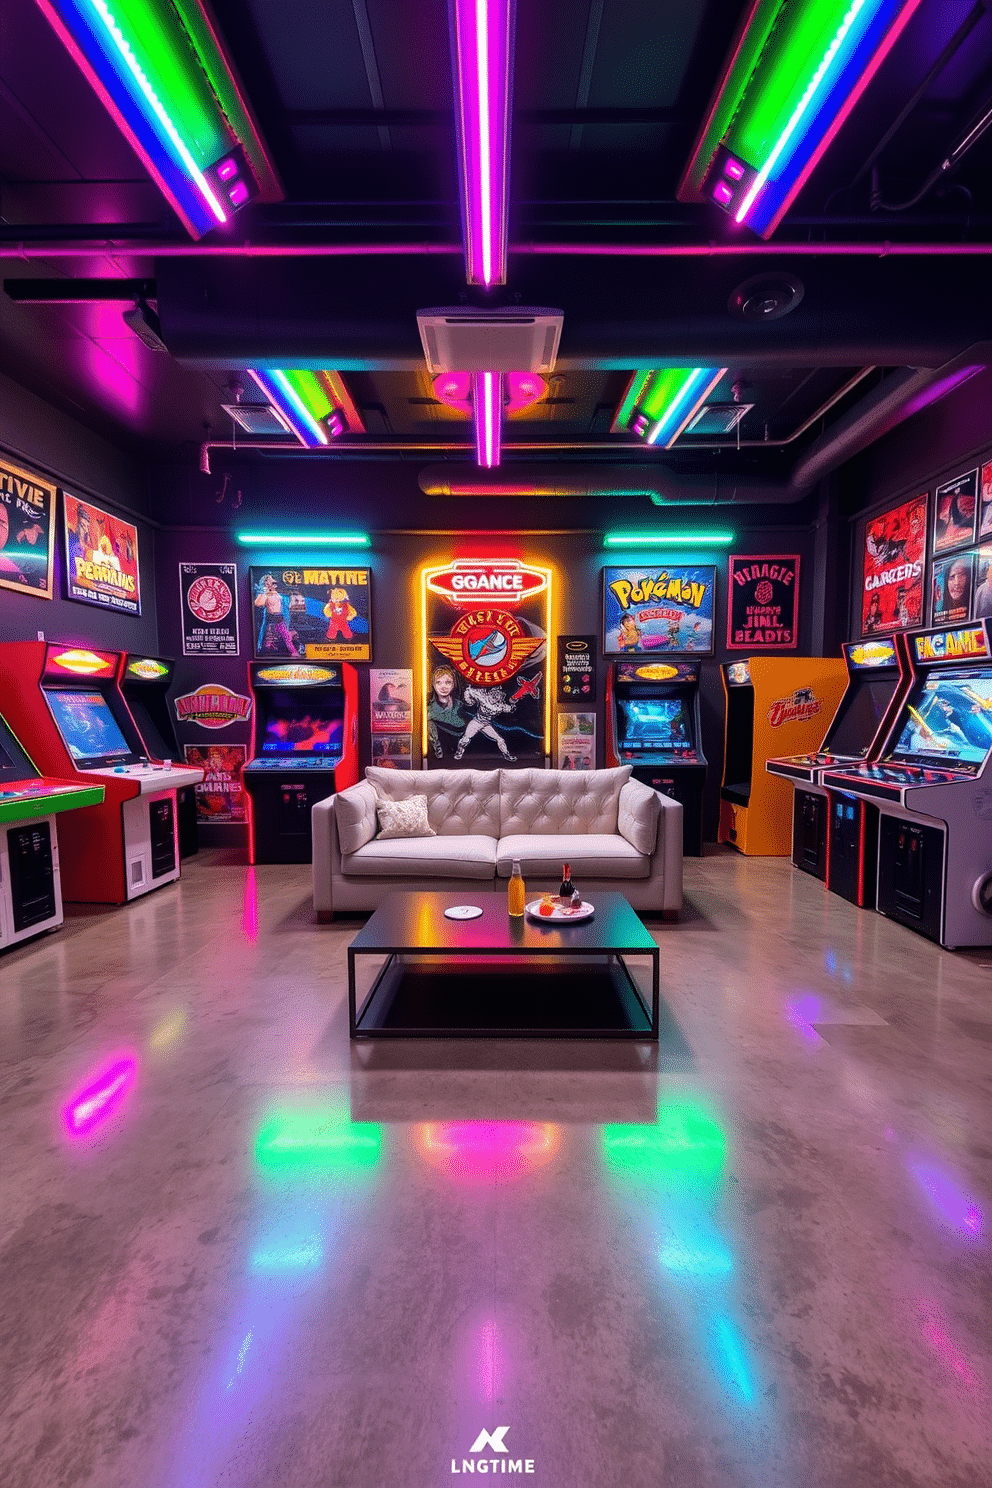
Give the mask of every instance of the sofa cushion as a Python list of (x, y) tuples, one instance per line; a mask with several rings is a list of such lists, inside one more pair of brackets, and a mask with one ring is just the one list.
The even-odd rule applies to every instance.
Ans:
[(651, 855), (654, 851), (657, 843), (659, 815), (661, 810), (659, 795), (656, 791), (639, 781), (631, 779), (622, 786), (619, 799), (618, 828), (621, 835), (640, 852)]
[(380, 801), (377, 808), (379, 827), (378, 840), (432, 837), (436, 835), (428, 823), (426, 795), (412, 795), (403, 801)]
[(334, 801), (334, 813), (342, 855), (355, 851), (375, 836), (377, 799), (374, 789), (366, 782), (359, 783), (337, 794)]
[(650, 876), (651, 858), (637, 851), (624, 837), (611, 833), (590, 833), (582, 835), (558, 834), (514, 834), (500, 839), (497, 854), (497, 875), (503, 879), (510, 875), (514, 861), (519, 861), (523, 877), (560, 882), (562, 867), (566, 861), (570, 866), (572, 879), (581, 893), (584, 879), (636, 879)]
[(532, 769), (502, 770), (500, 790), (501, 837), (513, 834), (617, 833), (620, 790), (630, 776), (631, 766), (624, 766), (608, 770), (578, 771)]
[(380, 799), (398, 801), (416, 794), (426, 794), (429, 825), (440, 836), (461, 836), (478, 833), (496, 838), (500, 835), (500, 771), (450, 769), (401, 771), (369, 766), (366, 770), (366, 777)]
[(341, 860), (345, 876), (370, 877), (397, 877), (422, 879), (428, 888), (433, 878), (449, 877), (491, 881), (495, 877), (496, 838), (483, 834), (458, 836), (449, 835), (426, 838), (375, 839)]

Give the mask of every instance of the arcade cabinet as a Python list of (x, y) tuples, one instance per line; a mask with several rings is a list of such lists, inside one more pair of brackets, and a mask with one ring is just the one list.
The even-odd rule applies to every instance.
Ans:
[(913, 675), (909, 691), (877, 761), (824, 772), (824, 787), (874, 803), (879, 811), (877, 910), (948, 948), (992, 946), (992, 621), (978, 620), (966, 626), (913, 632), (907, 638)]
[(844, 662), (838, 658), (760, 656), (720, 665), (726, 697), (725, 752), (718, 841), (730, 843), (746, 855), (788, 856), (792, 847), (792, 793), (789, 782), (770, 774), (763, 767), (768, 759), (786, 754), (807, 754), (818, 747), (825, 721), (836, 711), (848, 675)]
[(0, 716), (0, 949), (61, 925), (63, 916), (55, 815), (83, 807), (100, 805), (105, 793), (100, 785), (41, 776), (5, 721)]
[(358, 781), (358, 691), (356, 669), (348, 664), (250, 662), (249, 685), (253, 699), (254, 734), (252, 755), (242, 771), (249, 809), (249, 856), (252, 863), (308, 863), (312, 859), (311, 809), (314, 804)]
[(69, 901), (122, 904), (179, 878), (176, 832), (176, 789), (200, 780), (201, 771), (151, 763), (117, 684), (120, 654), (43, 641), (0, 644), (0, 685), (7, 717), (20, 736), (29, 740), (33, 756), (45, 772), (104, 788), (104, 802), (64, 816), (59, 824), (60, 865), (64, 897)]
[(860, 906), (873, 901), (877, 858), (878, 812), (871, 804), (838, 794), (828, 795), (821, 782), (825, 770), (876, 758), (898, 714), (911, 680), (903, 635), (846, 643), (842, 647), (848, 675), (847, 688), (816, 753), (767, 760), (766, 771), (794, 783), (792, 860), (796, 867), (826, 882), (828, 888)]
[(642, 661), (619, 661), (608, 669), (606, 699), (606, 761), (609, 766), (632, 764), (632, 777), (683, 803), (683, 854), (701, 856), (703, 795), (707, 764), (701, 749), (699, 686), (701, 665), (698, 661), (665, 663)]
[[(168, 700), (175, 668), (174, 660), (146, 656), (141, 653), (122, 653), (118, 683), (149, 760), (163, 763), (182, 763), (183, 751), (178, 742)], [(185, 858), (199, 852), (195, 784), (188, 784), (177, 789), (178, 836), (180, 857)], [(196, 773), (202, 781), (204, 771), (198, 769)]]

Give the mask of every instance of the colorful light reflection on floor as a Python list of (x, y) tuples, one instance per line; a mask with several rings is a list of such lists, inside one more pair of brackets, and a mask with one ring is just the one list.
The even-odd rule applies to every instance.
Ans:
[(421, 1156), (451, 1179), (466, 1181), (493, 1179), (514, 1179), (549, 1162), (559, 1149), (561, 1138), (560, 1128), (550, 1123), (518, 1122), (466, 1122), (425, 1123), (415, 1128), (414, 1143)]
[(696, 1182), (720, 1178), (726, 1162), (727, 1143), (724, 1130), (700, 1105), (690, 1103), (676, 1102), (660, 1104), (657, 1123), (652, 1125), (612, 1124), (603, 1126), (603, 1158), (608, 1166), (624, 1177), (655, 1181)]
[(138, 1060), (134, 1055), (117, 1056), (80, 1090), (70, 1097), (63, 1107), (62, 1116), (66, 1132), (72, 1137), (84, 1137), (105, 1123), (122, 1104), (137, 1078)]
[(908, 1162), (908, 1170), (926, 1195), (931, 1207), (941, 1222), (967, 1236), (977, 1237), (982, 1234), (984, 1226), (984, 1214), (973, 1199), (963, 1191), (947, 1172), (931, 1163), (915, 1160)]
[(324, 1107), (313, 1109), (291, 1109), (272, 1113), (257, 1133), (254, 1150), (256, 1165), (269, 1172), (320, 1172), (370, 1169), (378, 1165), (382, 1156), (382, 1127), (375, 1123), (354, 1123), (339, 1111)]

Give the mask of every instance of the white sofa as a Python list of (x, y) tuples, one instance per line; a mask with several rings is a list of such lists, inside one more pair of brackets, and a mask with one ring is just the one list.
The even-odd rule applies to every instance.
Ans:
[[(373, 910), (389, 891), (426, 886), (441, 891), (496, 888), (510, 876), (514, 860), (519, 861), (529, 894), (559, 887), (562, 864), (568, 861), (576, 885), (588, 898), (605, 889), (622, 892), (635, 909), (676, 918), (682, 906), (682, 805), (630, 778), (628, 766), (599, 771), (438, 769), (406, 772), (376, 767), (366, 768), (366, 780), (313, 806), (312, 815), (314, 907), (319, 917)], [(380, 839), (377, 834), (378, 799), (403, 800), (413, 795), (425, 795), (434, 836)]]

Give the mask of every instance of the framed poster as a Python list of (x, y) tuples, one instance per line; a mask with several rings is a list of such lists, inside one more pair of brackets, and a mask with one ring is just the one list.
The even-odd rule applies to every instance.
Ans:
[(861, 631), (864, 636), (918, 626), (924, 624), (924, 591), (928, 494), (922, 493), (868, 520), (865, 527), (862, 569)]
[(596, 697), (596, 673), (595, 669), (596, 635), (560, 635), (557, 639), (558, 672), (557, 679), (557, 699), (560, 704), (575, 706), (588, 705), (594, 702)]
[(979, 540), (987, 538), (992, 539), (992, 462), (985, 464), (982, 468), (980, 502), (978, 518), (978, 536)]
[(937, 560), (933, 562), (931, 624), (935, 626), (956, 625), (967, 621), (971, 615), (974, 575), (975, 553), (966, 552)]
[(282, 565), (249, 568), (255, 658), (262, 659), (280, 657), (367, 662), (371, 659), (370, 569)]
[(979, 476), (979, 472), (976, 468), (937, 487), (935, 494), (932, 554), (937, 555), (973, 543), (975, 539)]
[(38, 476), (3, 458), (0, 462), (0, 587), (51, 600), (54, 547), (53, 533), (56, 487)]
[(972, 619), (992, 618), (992, 544), (978, 548), (975, 558), (974, 588), (972, 606)]
[(184, 656), (237, 656), (239, 652), (238, 622), (236, 596), (237, 569), (235, 563), (179, 563), (179, 573)]
[(396, 735), (374, 734), (372, 738), (372, 761), (375, 766), (405, 770), (412, 770), (412, 736), (408, 734)]
[(728, 600), (727, 649), (795, 650), (798, 644), (798, 600), (800, 555), (764, 555), (760, 556), (730, 556), (728, 572)]
[(204, 779), (194, 787), (198, 822), (212, 825), (243, 825), (247, 820), (242, 777), (247, 751), (247, 745), (188, 745), (184, 746), (185, 762), (189, 766), (205, 770)]
[(604, 632), (603, 645), (604, 655), (649, 655), (712, 654), (714, 649), (714, 606), (716, 567), (670, 565), (663, 567), (605, 567), (603, 573)]
[(574, 713), (563, 711), (558, 713), (557, 765), (558, 769), (591, 770), (595, 768), (596, 758), (596, 713)]
[(412, 734), (412, 670), (403, 668), (370, 668), (370, 723), (373, 736), (380, 734)]
[(139, 572), (138, 537), (135, 525), (98, 507), (94, 503), (63, 491), (63, 519), (66, 559), (66, 595), (68, 599), (134, 615), (141, 614)]

